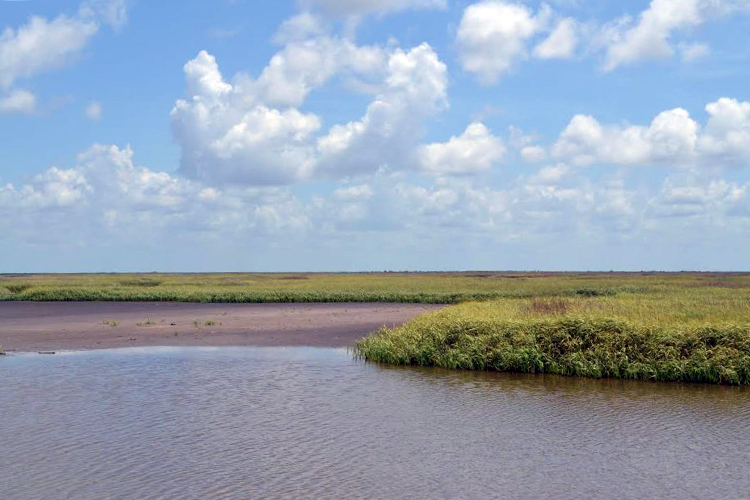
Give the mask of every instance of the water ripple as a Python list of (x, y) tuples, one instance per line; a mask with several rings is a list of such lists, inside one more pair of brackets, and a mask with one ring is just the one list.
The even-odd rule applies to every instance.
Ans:
[(568, 379), (558, 377), (446, 372), (441, 370), (386, 368), (356, 362), (341, 350), (280, 349), (160, 349), (108, 351), (52, 357), (16, 356), (0, 361), (0, 444), (0, 490), (5, 500), (66, 499), (251, 499), (403, 498), (446, 499), (473, 498), (729, 498), (746, 496), (750, 489), (750, 437), (750, 391), (741, 388)]

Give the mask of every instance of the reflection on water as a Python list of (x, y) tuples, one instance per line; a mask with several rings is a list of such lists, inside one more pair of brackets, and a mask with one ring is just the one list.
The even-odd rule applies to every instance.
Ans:
[(430, 369), (386, 368), (354, 361), (346, 351), (305, 349), (203, 349), (199, 348), (100, 351), (53, 356), (13, 356), (0, 360), (0, 497), (10, 500), (57, 499), (420, 498), (738, 498), (750, 496), (750, 391), (744, 388), (593, 380), (542, 376), (453, 372)]

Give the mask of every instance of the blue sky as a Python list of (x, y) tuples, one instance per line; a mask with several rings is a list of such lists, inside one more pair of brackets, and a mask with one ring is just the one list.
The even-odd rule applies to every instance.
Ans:
[(748, 270), (750, 236), (750, 0), (655, 0), (651, 2), (407, 0), (305, 0), (284, 2), (91, 0), (61, 1), (0, 1), (0, 271), (305, 271), (501, 269), (536, 270)]

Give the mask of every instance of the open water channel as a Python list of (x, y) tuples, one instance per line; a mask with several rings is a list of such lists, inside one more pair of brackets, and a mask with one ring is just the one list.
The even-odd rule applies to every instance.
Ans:
[(747, 388), (592, 380), (546, 376), (451, 372), (433, 369), (387, 368), (357, 361), (345, 350), (293, 348), (149, 348), (39, 355), (17, 355), (0, 358), (0, 497), (6, 500), (63, 499), (314, 499), (628, 498), (750, 498), (750, 392)]

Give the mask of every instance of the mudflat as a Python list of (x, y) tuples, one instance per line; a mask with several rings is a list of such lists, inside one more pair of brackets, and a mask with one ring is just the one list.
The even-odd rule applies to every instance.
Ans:
[(72, 350), (152, 346), (283, 346), (346, 347), (383, 326), (396, 326), (420, 314), (436, 310), (443, 306), (416, 304), (365, 303), (279, 304), (174, 303), (168, 302), (0, 302), (0, 345), (7, 351), (35, 351)]

